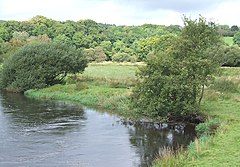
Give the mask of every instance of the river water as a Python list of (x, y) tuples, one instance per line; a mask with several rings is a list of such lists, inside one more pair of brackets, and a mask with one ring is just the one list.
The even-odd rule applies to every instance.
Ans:
[(153, 160), (164, 146), (169, 146), (175, 148), (180, 145), (185, 146), (195, 137), (194, 127), (189, 125), (187, 126), (172, 126), (168, 125), (138, 124), (131, 125), (123, 123), (117, 116), (111, 115), (105, 112), (99, 112), (92, 109), (81, 107), (77, 105), (63, 102), (49, 101), (43, 101), (30, 99), (18, 94), (0, 93), (0, 166), (9, 167), (34, 167), (97, 167), (128, 167), (149, 166)]

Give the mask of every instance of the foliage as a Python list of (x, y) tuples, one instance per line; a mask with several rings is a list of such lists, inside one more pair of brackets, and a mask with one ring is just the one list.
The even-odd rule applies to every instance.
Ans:
[(97, 48), (93, 48), (85, 49), (83, 51), (83, 55), (87, 58), (89, 62), (94, 62), (92, 61), (98, 62), (102, 62), (108, 59), (107, 58), (107, 57), (104, 52), (102, 48), (100, 47), (95, 47)]
[(102, 41), (100, 44), (100, 46), (103, 50), (106, 55), (108, 60), (111, 60), (112, 52), (112, 43), (109, 41)]
[(142, 82), (138, 84), (134, 90), (132, 95), (133, 107), (138, 109), (138, 112), (145, 116), (157, 119), (181, 117), (193, 114), (199, 112), (199, 106), (202, 99), (204, 87), (208, 82), (208, 81), (216, 70), (216, 65), (211, 58), (208, 58), (207, 49), (213, 46), (220, 41), (220, 37), (216, 31), (214, 23), (209, 23), (207, 24), (204, 18), (200, 17), (199, 20), (191, 20), (187, 18), (183, 19), (185, 25), (179, 38), (173, 43), (169, 49), (163, 52), (156, 53), (155, 58), (149, 60), (144, 68), (142, 68), (139, 75)]
[(240, 32), (239, 32), (235, 34), (233, 38), (234, 44), (236, 44), (240, 46)]
[(139, 40), (135, 45), (137, 45), (135, 49), (136, 54), (137, 52), (138, 58), (140, 61), (145, 60), (146, 60), (148, 55), (156, 48), (156, 44), (159, 43), (160, 39), (156, 37), (150, 37), (152, 38), (147, 38)]
[(63, 43), (70, 46), (71, 44), (72, 46), (72, 42), (70, 38), (63, 34), (61, 34), (57, 36), (52, 40), (55, 42), (59, 43)]
[(134, 59), (131, 59), (131, 55), (130, 57), (127, 53), (117, 53), (112, 56), (112, 61), (115, 62), (129, 62), (133, 61), (134, 63)]
[[(158, 38), (165, 35), (172, 34), (176, 35), (180, 33), (182, 29), (179, 25), (174, 25), (166, 26), (160, 25), (146, 24), (139, 26), (120, 26), (105, 24), (97, 23), (92, 20), (80, 20), (76, 22), (71, 20), (63, 21), (57, 21), (38, 15), (27, 21), (5, 21), (0, 24), (0, 37), (6, 42), (14, 41), (16, 45), (18, 41), (12, 40), (15, 32), (20, 33), (18, 34), (24, 33), (28, 34), (29, 38), (40, 36), (44, 36), (50, 38), (52, 41), (72, 45), (78, 48), (85, 49), (100, 47), (102, 48), (107, 57), (107, 60), (111, 60), (112, 56), (117, 53), (126, 53), (131, 56), (136, 55), (138, 60), (139, 61), (146, 57), (149, 53), (153, 51), (151, 45), (151, 39)], [(25, 44), (25, 42), (21, 42), (19, 46)], [(156, 40), (152, 40), (154, 44)], [(140, 44), (141, 46), (136, 45)]]
[(10, 36), (7, 30), (5, 29), (7, 28), (1, 27), (0, 28), (0, 38), (5, 41), (8, 41), (10, 37)]
[(240, 49), (239, 47), (235, 45), (231, 46), (222, 45), (218, 45), (210, 49), (208, 49), (209, 56), (210, 56), (217, 62), (222, 66), (239, 67), (240, 65)]
[(230, 29), (229, 25), (218, 25), (217, 28), (218, 33), (223, 36), (226, 37), (233, 37), (238, 31), (239, 33), (239, 27), (235, 25), (231, 26), (231, 27)]
[(16, 92), (21, 92), (25, 91), (29, 89), (37, 88), (41, 88), (59, 83), (61, 83), (66, 75), (69, 73), (75, 73), (83, 71), (87, 64), (85, 57), (78, 51), (74, 48), (66, 45), (62, 45), (54, 43), (38, 43), (25, 46), (16, 51), (12, 57), (4, 63), (3, 67), (2, 76), (2, 81), (1, 86), (5, 89)]

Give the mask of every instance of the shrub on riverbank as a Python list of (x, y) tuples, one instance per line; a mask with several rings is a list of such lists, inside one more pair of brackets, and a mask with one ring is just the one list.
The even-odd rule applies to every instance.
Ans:
[(36, 89), (42, 88), (56, 84), (61, 83), (68, 73), (75, 73), (83, 71), (87, 65), (87, 61), (85, 57), (81, 53), (81, 52), (72, 47), (68, 47), (67, 45), (63, 45), (55, 43), (38, 43), (25, 46), (16, 51), (10, 59), (3, 64), (2, 78), (1, 86), (5, 89), (9, 91), (18, 92), (23, 92), (30, 89)]

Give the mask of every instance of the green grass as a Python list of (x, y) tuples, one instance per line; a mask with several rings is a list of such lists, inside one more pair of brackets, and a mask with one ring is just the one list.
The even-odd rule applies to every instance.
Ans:
[(136, 78), (135, 73), (138, 67), (138, 64), (120, 63), (99, 63), (97, 64), (90, 64), (89, 67), (86, 68), (84, 74), (83, 72), (83, 76), (87, 77), (100, 78), (114, 79), (123, 80), (131, 78)]
[(136, 82), (135, 73), (137, 69), (136, 65), (110, 63), (102, 63), (100, 64), (90, 64), (86, 69), (84, 73), (76, 76), (77, 77), (73, 76), (74, 80), (68, 79), (69, 83), (65, 85), (56, 85), (46, 88), (38, 90), (30, 90), (25, 92), (26, 96), (39, 99), (45, 99), (60, 100), (76, 102), (86, 106), (114, 111), (117, 114), (127, 116), (131, 113), (128, 107), (129, 101), (129, 96), (131, 92), (131, 86)]
[(231, 45), (229, 46), (233, 45), (233, 37), (224, 37), (224, 42), (229, 45)]
[[(208, 88), (205, 94), (205, 98), (202, 105), (202, 110), (209, 118), (209, 122), (217, 122), (221, 123), (214, 135), (204, 135), (190, 144), (187, 150), (176, 154), (171, 153), (167, 156), (157, 160), (153, 166), (156, 167), (167, 166), (171, 167), (184, 166), (188, 167), (192, 166), (197, 167), (206, 167), (211, 166), (215, 167), (222, 166), (239, 166), (240, 162), (240, 151), (239, 153), (240, 147), (240, 94), (239, 90), (234, 90), (237, 91), (233, 93), (222, 90), (218, 90), (218, 91)], [(223, 77), (217, 78), (217, 80), (225, 80), (227, 75), (229, 77), (229, 81), (231, 81), (238, 84), (239, 89), (240, 81), (239, 75), (240, 73), (240, 68), (229, 68), (227, 69), (222, 69), (224, 74)], [(204, 126), (200, 125), (203, 130)]]
[[(81, 90), (77, 88), (76, 84), (66, 85), (57, 85), (39, 90), (30, 90), (25, 92), (25, 95), (29, 97), (40, 99), (45, 99), (60, 100), (76, 102), (86, 106), (102, 109), (113, 110), (120, 112), (124, 112), (124, 110), (128, 110), (128, 105), (127, 107), (129, 93), (129, 89), (123, 88), (112, 88), (108, 86), (104, 85), (96, 85), (88, 83), (88, 88)], [(122, 114), (124, 113), (120, 113), (118, 114)]]
[(240, 72), (239, 67), (223, 67), (222, 69), (221, 67), (222, 75), (223, 76), (225, 76), (232, 77), (230, 76), (237, 77), (239, 78), (240, 76)]

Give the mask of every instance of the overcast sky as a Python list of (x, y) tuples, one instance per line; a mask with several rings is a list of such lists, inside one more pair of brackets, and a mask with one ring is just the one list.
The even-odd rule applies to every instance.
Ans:
[(0, 0), (0, 20), (28, 20), (34, 16), (41, 15), (60, 21), (69, 20), (73, 20), (75, 21), (85, 19), (91, 19), (97, 22), (121, 25), (140, 25), (145, 23), (169, 25), (172, 24), (177, 24), (182, 25), (182, 19), (183, 15), (194, 18), (197, 18), (200, 14), (205, 18), (213, 20), (219, 24), (237, 25), (240, 26), (240, 0)]

